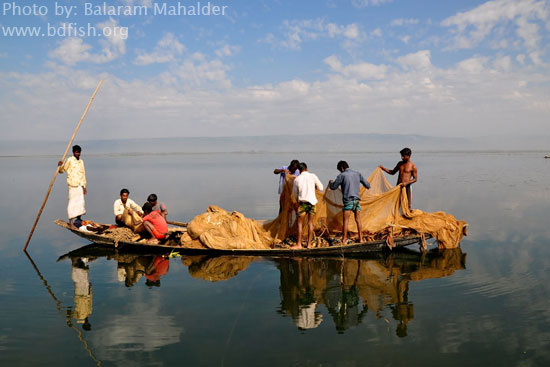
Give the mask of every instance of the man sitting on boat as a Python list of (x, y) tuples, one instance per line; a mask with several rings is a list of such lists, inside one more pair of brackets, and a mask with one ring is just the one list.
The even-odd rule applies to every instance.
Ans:
[(153, 207), (150, 202), (146, 202), (142, 208), (145, 215), (142, 219), (146, 231), (150, 234), (152, 238), (146, 242), (153, 244), (158, 244), (160, 239), (161, 240), (165, 239), (168, 231), (167, 223), (164, 217), (159, 210), (153, 210)]
[[(117, 199), (114, 203), (114, 209), (115, 221), (118, 226), (125, 226), (131, 228), (135, 233), (142, 232), (144, 228), (141, 222), (141, 217), (143, 216), (143, 212), (142, 208), (129, 198), (129, 189), (123, 188), (120, 192), (120, 199)], [(136, 216), (136, 221), (138, 225), (134, 225), (134, 221), (132, 220), (132, 216)]]
[(168, 212), (166, 206), (163, 202), (159, 202), (158, 199), (157, 195), (153, 193), (148, 196), (147, 201), (147, 202), (151, 204), (153, 212), (154, 211), (159, 211), (162, 216), (166, 219)]

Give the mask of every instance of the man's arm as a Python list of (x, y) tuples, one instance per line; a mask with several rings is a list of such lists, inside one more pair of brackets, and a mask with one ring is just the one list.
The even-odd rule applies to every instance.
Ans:
[(286, 172), (286, 173), (290, 173), (287, 168), (282, 167), (274, 170), (274, 174), (280, 174)]
[(317, 176), (315, 174), (315, 187), (316, 187), (318, 191), (323, 191), (323, 185)]
[(332, 179), (329, 183), (329, 185), (328, 187), (332, 190), (336, 190), (341, 185), (343, 181), (342, 179), (342, 175), (340, 174), (339, 174), (336, 179), (337, 180), (332, 181)]
[(58, 171), (61, 175), (62, 174), (68, 169), (68, 164), (69, 160), (68, 158), (65, 162), (61, 161), (58, 162)]
[(399, 171), (399, 168), (401, 164), (401, 162), (399, 162), (392, 171), (386, 168), (381, 165), (379, 166), (382, 170), (391, 175), (393, 175)]
[(370, 183), (364, 179), (364, 178), (361, 173), (360, 176), (360, 182), (366, 189), (370, 189)]

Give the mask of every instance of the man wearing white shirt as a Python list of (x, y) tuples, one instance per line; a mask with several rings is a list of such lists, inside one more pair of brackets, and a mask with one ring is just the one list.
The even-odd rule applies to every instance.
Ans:
[(117, 199), (114, 203), (114, 210), (115, 220), (118, 226), (126, 226), (131, 228), (138, 233), (140, 230), (136, 231), (137, 227), (133, 225), (133, 222), (131, 216), (137, 216), (137, 221), (143, 214), (142, 208), (129, 198), (129, 190), (124, 188), (120, 192), (120, 199)]
[(313, 220), (315, 216), (317, 200), (316, 195), (316, 190), (323, 191), (323, 185), (316, 175), (308, 172), (307, 164), (303, 162), (298, 165), (298, 168), (301, 174), (294, 180), (293, 189), (293, 193), (299, 204), (298, 211), (298, 233), (297, 244), (291, 248), (299, 249), (302, 248), (302, 243), (303, 223), (306, 215), (308, 219), (308, 235), (306, 248), (310, 246), (313, 234)]

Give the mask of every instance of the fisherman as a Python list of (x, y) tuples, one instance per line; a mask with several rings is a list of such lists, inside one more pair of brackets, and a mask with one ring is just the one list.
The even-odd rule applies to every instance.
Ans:
[(283, 191), (284, 186), (285, 182), (285, 178), (289, 175), (299, 176), (300, 172), (298, 169), (299, 160), (293, 159), (288, 166), (283, 166), (279, 168), (274, 170), (274, 174), (279, 174), (280, 176), (278, 189), (279, 199), (279, 213), (281, 213), (283, 205), (281, 195)]
[(334, 181), (330, 179), (328, 187), (332, 190), (336, 190), (341, 186), (344, 206), (343, 209), (343, 235), (342, 244), (346, 245), (347, 241), (348, 225), (351, 212), (354, 213), (356, 223), (359, 236), (359, 243), (363, 242), (362, 228), (360, 214), (361, 209), (360, 202), (360, 185), (363, 185), (366, 189), (370, 189), (370, 185), (359, 172), (350, 169), (348, 163), (345, 161), (339, 161), (337, 164), (337, 169), (340, 173)]
[(142, 208), (145, 215), (142, 219), (144, 226), (147, 231), (151, 235), (151, 239), (148, 240), (147, 243), (158, 244), (160, 239), (161, 240), (167, 237), (168, 228), (167, 223), (164, 217), (159, 210), (153, 210), (153, 207), (150, 202), (146, 202)]
[(274, 170), (274, 174), (280, 174), (278, 193), (279, 195), (282, 193), (286, 176), (289, 175), (299, 176), (300, 172), (298, 168), (299, 162), (299, 161), (295, 159), (293, 160), (292, 160), (288, 166), (283, 166), (279, 168)]
[(298, 217), (298, 236), (296, 245), (291, 248), (298, 249), (302, 248), (302, 243), (303, 223), (306, 215), (308, 219), (308, 235), (306, 248), (310, 246), (313, 234), (313, 222), (316, 212), (316, 205), (318, 201), (316, 197), (315, 189), (321, 191), (323, 190), (323, 186), (318, 177), (314, 174), (308, 172), (307, 163), (302, 162), (297, 166), (301, 174), (294, 180), (293, 187), (293, 194), (298, 202), (299, 206), (297, 211)]
[(406, 192), (408, 201), (409, 210), (411, 209), (412, 201), (412, 195), (410, 186), (417, 181), (417, 169), (414, 163), (410, 159), (412, 153), (410, 148), (405, 148), (400, 151), (402, 161), (398, 162), (393, 170), (389, 170), (381, 165), (379, 167), (384, 171), (389, 174), (393, 175), (398, 172), (399, 172), (397, 183), (399, 185), (406, 188)]
[[(131, 228), (135, 231), (139, 228), (134, 228), (132, 218), (129, 216), (137, 215), (141, 218), (143, 214), (142, 208), (129, 198), (129, 189), (123, 188), (120, 192), (120, 199), (117, 199), (114, 203), (114, 209), (115, 221), (117, 225), (122, 227), (125, 226)], [(142, 231), (144, 229), (141, 225)]]
[(65, 162), (61, 161), (58, 162), (58, 172), (62, 174), (67, 171), (68, 197), (68, 205), (67, 209), (70, 227), (71, 229), (76, 230), (82, 224), (81, 216), (86, 213), (84, 195), (87, 194), (84, 162), (81, 158), (81, 147), (75, 144), (72, 148), (73, 156), (69, 157)]
[(159, 211), (162, 216), (166, 219), (168, 212), (166, 206), (163, 202), (158, 202), (158, 198), (156, 194), (153, 193), (148, 196), (147, 201), (147, 202), (151, 204), (153, 212), (154, 211)]

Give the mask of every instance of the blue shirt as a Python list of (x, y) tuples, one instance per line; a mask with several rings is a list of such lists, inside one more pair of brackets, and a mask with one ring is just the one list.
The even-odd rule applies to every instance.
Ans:
[(348, 168), (346, 170), (338, 175), (335, 181), (334, 180), (330, 186), (330, 189), (335, 190), (341, 186), (342, 191), (343, 195), (343, 200), (344, 204), (350, 201), (360, 199), (359, 195), (361, 183), (365, 188), (370, 189), (370, 185), (364, 178), (360, 172), (354, 171)]

